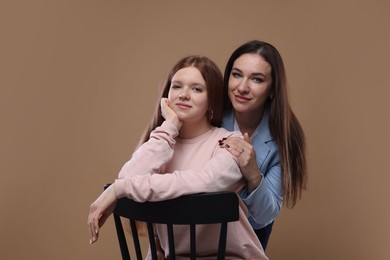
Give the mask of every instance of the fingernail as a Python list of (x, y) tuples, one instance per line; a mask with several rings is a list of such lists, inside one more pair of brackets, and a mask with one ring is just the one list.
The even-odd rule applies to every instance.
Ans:
[(231, 147), (227, 144), (225, 144), (226, 149), (227, 148), (229, 148)]

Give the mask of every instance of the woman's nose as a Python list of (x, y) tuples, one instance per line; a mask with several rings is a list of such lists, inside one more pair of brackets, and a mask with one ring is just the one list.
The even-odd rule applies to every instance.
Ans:
[(243, 79), (241, 80), (243, 81), (240, 81), (238, 86), (237, 89), (240, 92), (238, 93), (244, 94), (249, 92), (249, 87), (247, 83), (247, 80)]

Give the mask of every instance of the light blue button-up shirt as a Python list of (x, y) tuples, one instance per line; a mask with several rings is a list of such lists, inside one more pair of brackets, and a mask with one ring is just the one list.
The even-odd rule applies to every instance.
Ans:
[[(254, 229), (259, 229), (271, 223), (276, 217), (280, 211), (283, 199), (282, 188), (282, 170), (280, 162), (280, 158), (277, 145), (270, 133), (269, 126), (269, 109), (265, 109), (262, 120), (256, 130), (250, 138), (256, 154), (256, 158), (260, 171), (263, 175), (262, 181), (258, 187), (249, 194), (246, 188), (241, 192), (240, 197), (249, 209), (249, 214), (248, 218), (251, 224)], [(230, 131), (239, 130), (235, 119), (233, 111), (232, 111), (224, 115), (222, 127)]]

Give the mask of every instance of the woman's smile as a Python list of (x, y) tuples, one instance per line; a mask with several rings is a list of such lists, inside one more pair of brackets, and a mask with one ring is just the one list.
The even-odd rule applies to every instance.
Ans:
[(252, 99), (250, 98), (239, 95), (234, 94), (235, 100), (240, 103), (246, 103), (250, 101)]

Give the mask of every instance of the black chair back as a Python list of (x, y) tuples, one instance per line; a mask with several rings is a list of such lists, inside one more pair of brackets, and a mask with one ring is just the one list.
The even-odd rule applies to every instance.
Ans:
[(173, 225), (189, 225), (190, 231), (190, 253), (191, 259), (196, 259), (196, 224), (213, 224), (220, 223), (221, 225), (218, 248), (218, 254), (217, 259), (224, 259), (226, 250), (227, 230), (227, 223), (239, 220), (239, 205), (237, 193), (231, 192), (213, 192), (188, 195), (164, 201), (139, 203), (127, 198), (123, 198), (119, 199), (114, 210), (114, 219), (122, 256), (123, 260), (130, 260), (130, 256), (120, 216), (130, 220), (130, 225), (134, 243), (134, 247), (136, 254), (138, 260), (143, 259), (135, 221), (142, 221), (147, 223), (148, 233), (152, 259), (157, 259), (156, 248), (154, 238), (153, 224), (167, 224), (170, 258), (175, 260), (175, 255)]

